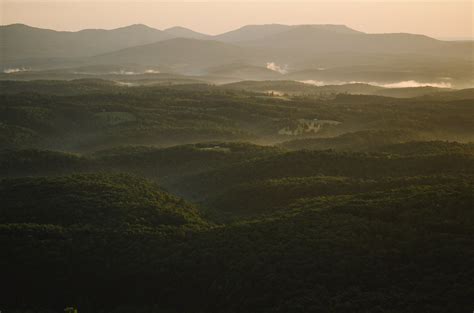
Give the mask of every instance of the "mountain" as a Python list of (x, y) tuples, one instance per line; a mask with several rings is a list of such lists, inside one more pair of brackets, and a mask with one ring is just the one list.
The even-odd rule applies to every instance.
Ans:
[(344, 25), (293, 25), (293, 26), (277, 24), (267, 24), (265, 25), (248, 25), (232, 31), (215, 36), (216, 41), (217, 40), (228, 42), (239, 42), (256, 41), (294, 30), (308, 29), (341, 34), (363, 34), (360, 32), (352, 29)]
[(115, 52), (101, 55), (90, 59), (90, 62), (101, 64), (124, 64), (131, 63), (155, 66), (167, 66), (179, 72), (181, 70), (192, 71), (222, 64), (231, 63), (235, 62), (250, 56), (246, 49), (234, 45), (216, 41), (180, 38), (176, 38), (154, 43), (125, 49)]
[[(114, 65), (119, 68), (130, 66), (159, 66), (159, 72), (175, 72), (183, 74), (201, 75), (205, 74), (234, 79), (277, 79), (283, 75), (284, 79), (321, 81), (327, 84), (358, 82), (385, 84), (414, 81), (416, 85), (425, 85), (467, 88), (473, 85), (472, 74), (474, 42), (451, 42), (439, 40), (422, 35), (401, 33), (387, 34), (369, 34), (355, 30), (343, 25), (250, 25), (216, 36), (209, 36), (181, 27), (173, 27), (162, 31), (142, 25), (136, 25), (110, 30), (98, 30), (92, 29), (75, 32), (64, 32), (35, 28), (19, 24), (0, 26), (1, 59), (0, 66), (8, 75), (26, 69), (74, 68), (103, 65)], [(214, 66), (228, 66), (215, 70)]]
[(427, 36), (414, 34), (400, 33), (378, 34), (368, 34), (351, 29), (343, 25), (301, 25), (291, 27), (283, 31), (276, 32), (267, 35), (262, 38), (256, 38), (242, 43), (242, 45), (264, 47), (268, 49), (280, 49), (284, 56), (291, 52), (293, 58), (298, 55), (309, 56), (315, 53), (342, 52), (361, 53), (415, 54), (452, 56), (469, 58), (474, 46), (472, 43), (456, 43), (441, 41)]
[(260, 47), (269, 56), (284, 56), (293, 59), (301, 55), (311, 56), (315, 53), (330, 53), (335, 52), (364, 53), (416, 54), (458, 56), (471, 57), (474, 46), (473, 42), (450, 42), (442, 41), (421, 35), (399, 33), (391, 34), (368, 34), (354, 30), (344, 25), (298, 25), (292, 26), (276, 24), (264, 25), (248, 25), (233, 31), (214, 36), (205, 35), (183, 27), (172, 27), (163, 31), (139, 24), (110, 30), (90, 29), (75, 32), (59, 31), (36, 28), (21, 24), (13, 24), (5, 26), (0, 26), (0, 41), (2, 48), (2, 61), (15, 60), (29, 58), (55, 58), (62, 57), (69, 58), (91, 56), (97, 55), (174, 38), (203, 39), (239, 44), (237, 45)]
[(173, 37), (181, 38), (202, 39), (210, 39), (213, 37), (206, 34), (196, 32), (187, 28), (177, 26), (169, 28), (168, 28), (163, 31)]
[[(389, 34), (387, 36), (379, 35), (371, 35), (356, 31), (341, 25), (302, 25), (289, 28), (284, 31), (275, 33), (256, 40), (246, 42), (246, 44), (279, 48), (297, 49), (304, 47), (305, 51), (343, 51), (357, 51), (361, 49), (360, 44), (367, 42), (369, 38), (376, 41), (378, 39), (390, 42), (392, 40), (398, 43), (405, 38), (399, 35)], [(423, 36), (415, 38), (425, 41), (436, 42), (437, 40)], [(415, 35), (408, 35), (407, 39), (413, 39)], [(416, 40), (411, 40), (412, 43), (416, 43)], [(386, 49), (380, 46), (379, 49)]]
[(213, 39), (226, 42), (238, 42), (245, 41), (256, 40), (275, 34), (282, 32), (291, 28), (291, 26), (278, 24), (268, 24), (266, 25), (250, 25), (244, 26), (236, 30), (231, 31), (215, 36)]
[(37, 58), (78, 57), (91, 56), (125, 48), (155, 42), (174, 37), (165, 32), (143, 25), (133, 25), (112, 30), (92, 29), (88, 29), (75, 32), (59, 31), (36, 28), (21, 24), (12, 24), (14, 25), (0, 26), (0, 42), (2, 54), (1, 63), (8, 61), (29, 58)]

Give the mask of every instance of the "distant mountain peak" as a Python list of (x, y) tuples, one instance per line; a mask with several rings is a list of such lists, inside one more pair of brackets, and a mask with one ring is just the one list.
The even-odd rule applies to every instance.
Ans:
[(12, 24), (4, 25), (0, 25), (0, 27), (5, 28), (34, 28), (32, 27), (22, 23), (14, 23)]
[(49, 31), (60, 32), (55, 30), (49, 29), (45, 29), (28, 25), (21, 23), (13, 23), (15, 24), (1, 25), (0, 24), (0, 29), (9, 30), (18, 30), (31, 31), (38, 30)]
[(239, 28), (216, 36), (217, 39), (228, 42), (236, 42), (241, 41), (256, 40), (264, 37), (282, 32), (291, 28), (291, 26), (279, 24), (264, 24), (260, 25), (247, 25)]
[(163, 30), (165, 31), (193, 31), (190, 29), (185, 27), (179, 26), (172, 26), (174, 27), (170, 27), (166, 29)]
[(176, 26), (165, 29), (164, 32), (177, 37), (187, 38), (198, 39), (209, 39), (210, 37), (209, 35), (197, 32), (187, 28), (180, 26)]
[(135, 30), (139, 31), (144, 30), (150, 30), (157, 31), (157, 29), (151, 27), (144, 24), (133, 24), (128, 26), (120, 27), (113, 30)]
[(345, 25), (341, 24), (304, 24), (302, 25), (297, 25), (293, 27), (298, 28), (309, 28), (325, 30), (332, 31), (339, 33), (355, 34), (360, 33), (364, 33), (351, 28)]
[(155, 29), (147, 25), (143, 24), (139, 24), (141, 23), (137, 24), (133, 24), (126, 27), (129, 28), (140, 28)]
[(239, 29), (254, 28), (259, 28), (276, 27), (289, 27), (288, 25), (276, 23), (269, 23), (267, 24), (253, 24), (245, 25), (239, 28)]

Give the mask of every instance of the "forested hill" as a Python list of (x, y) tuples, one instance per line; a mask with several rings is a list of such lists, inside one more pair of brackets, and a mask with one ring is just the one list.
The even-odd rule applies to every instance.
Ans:
[[(28, 313), (59, 313), (69, 306), (81, 313), (174, 313), (297, 312), (420, 313), (468, 312), (472, 310), (474, 266), (474, 159), (471, 91), (447, 91), (406, 98), (340, 93), (272, 93), (195, 83), (127, 86), (111, 81), (97, 79), (73, 81), (6, 81), (0, 83), (0, 121), (0, 309), (5, 312)], [(245, 83), (239, 86), (255, 87), (266, 84)]]
[(288, 141), (312, 139), (297, 148), (312, 147), (367, 150), (374, 146), (413, 141), (441, 140), (470, 141), (474, 131), (470, 117), (474, 114), (472, 104), (472, 93), (444, 92), (438, 97), (391, 98), (372, 95), (357, 95), (335, 93), (279, 96), (242, 90), (231, 90), (217, 86), (198, 84), (126, 87), (111, 81), (99, 80), (79, 80), (75, 81), (60, 81), (0, 82), (0, 128), (0, 149), (10, 149), (35, 148), (83, 152), (111, 148), (119, 145), (138, 144), (165, 146), (212, 141), (243, 141), (261, 144), (272, 144)]
[[(394, 309), (405, 312), (454, 312), (468, 309), (472, 300), (473, 224), (473, 172), (447, 172), (418, 176), (419, 171), (405, 173), (403, 177), (366, 178), (335, 176), (300, 177), (300, 171), (292, 171), (287, 178), (269, 180), (256, 171), (254, 185), (238, 185), (226, 194), (207, 189), (204, 193), (214, 197), (197, 209), (183, 201), (162, 191), (151, 183), (130, 176), (97, 174), (49, 177), (3, 179), (0, 184), (2, 203), (0, 227), (2, 282), (2, 307), (16, 309), (33, 309), (38, 312), (58, 312), (71, 305), (87, 312), (185, 311), (218, 312), (252, 311), (259, 307), (264, 312), (307, 312), (307, 308), (344, 312), (349, 307), (358, 312), (390, 312)], [(472, 168), (472, 163), (457, 159), (458, 167)], [(229, 219), (234, 220), (231, 224), (215, 225)], [(428, 160), (418, 166), (429, 168)]]

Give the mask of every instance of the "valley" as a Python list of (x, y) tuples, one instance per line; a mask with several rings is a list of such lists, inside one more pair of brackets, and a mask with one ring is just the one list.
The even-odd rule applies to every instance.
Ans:
[(179, 26), (160, 30), (139, 24), (109, 30), (93, 29), (71, 32), (42, 29), (20, 24), (0, 25), (0, 312), (29, 313), (112, 313), (361, 312), (367, 313), (472, 312), (474, 265), (474, 87), (472, 41), (443, 41), (421, 35), (402, 33), (366, 33), (341, 25), (248, 25), (222, 34), (208, 35)]

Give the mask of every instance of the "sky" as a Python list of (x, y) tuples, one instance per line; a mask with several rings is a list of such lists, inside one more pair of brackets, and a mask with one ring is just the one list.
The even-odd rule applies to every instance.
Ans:
[(293, 25), (298, 24), (343, 24), (355, 29), (370, 33), (404, 32), (422, 34), (442, 39), (474, 39), (474, 0), (463, 1), (449, 0), (434, 1), (418, 0), (360, 0), (330, 1), (326, 0), (286, 1), (263, 0), (257, 1), (245, 1), (217, 0), (204, 2), (200, 1), (179, 1), (167, 2), (150, 0), (0, 0), (0, 24), (4, 25), (18, 23), (49, 29), (74, 31), (89, 28), (110, 29), (135, 24), (145, 24), (151, 27), (162, 29), (178, 25), (209, 34), (216, 34), (235, 29), (248, 24), (265, 24), (276, 23)]

